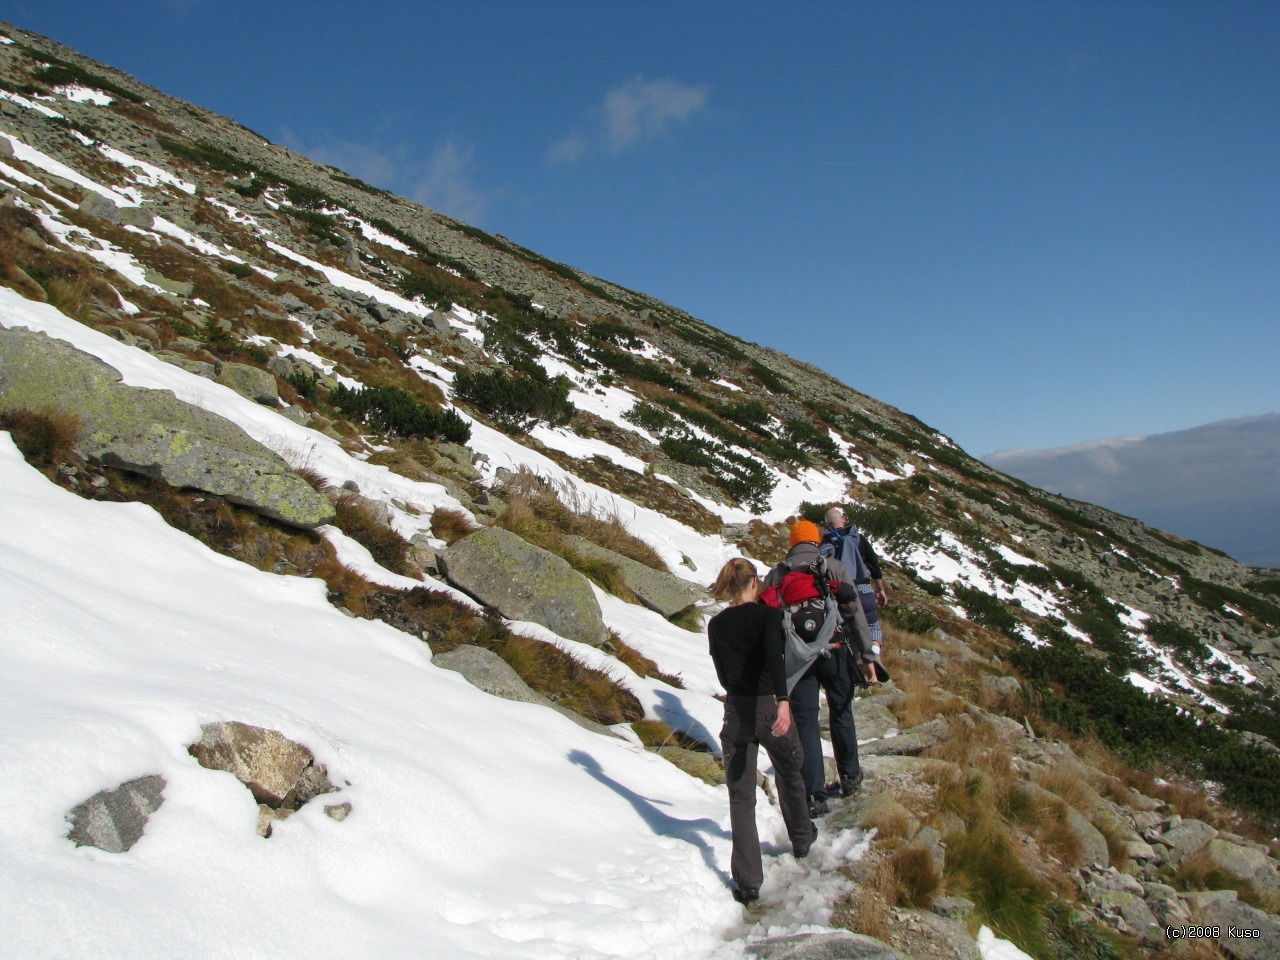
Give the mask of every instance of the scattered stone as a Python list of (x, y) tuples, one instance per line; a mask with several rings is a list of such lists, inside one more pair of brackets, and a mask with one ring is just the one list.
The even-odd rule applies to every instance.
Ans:
[(338, 822), (344, 821), (350, 814), (353, 808), (351, 802), (344, 802), (339, 804), (326, 805), (324, 810), (327, 816)]
[(121, 853), (128, 851), (143, 836), (148, 819), (164, 802), (163, 791), (166, 785), (164, 778), (158, 775), (150, 775), (123, 783), (113, 790), (99, 792), (67, 813), (73, 825), (66, 836), (78, 846), (93, 846), (108, 852)]

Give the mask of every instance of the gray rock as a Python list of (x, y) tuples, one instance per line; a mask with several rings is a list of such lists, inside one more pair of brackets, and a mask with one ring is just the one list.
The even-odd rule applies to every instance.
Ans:
[(1280, 955), (1280, 919), (1239, 901), (1220, 900), (1209, 905), (1195, 920), (1199, 924), (1217, 927), (1220, 933), (1215, 941), (1235, 960), (1273, 960)]
[(344, 802), (339, 804), (326, 805), (324, 809), (326, 815), (338, 822), (344, 821), (350, 814), (353, 808), (351, 802)]
[(505, 618), (537, 622), (566, 638), (600, 647), (608, 638), (600, 608), (588, 580), (561, 558), (528, 542), (508, 531), (494, 526), (469, 535), (458, 541), (439, 557), (443, 572), (450, 582), (488, 606), (496, 608)]
[(935, 828), (926, 826), (919, 830), (911, 840), (909, 846), (922, 849), (929, 853), (931, 859), (937, 871), (939, 877), (943, 876), (945, 868), (946, 849), (941, 833)]
[(860, 740), (878, 740), (884, 738), (888, 733), (899, 730), (900, 722), (886, 705), (883, 698), (875, 696), (855, 698), (853, 708), (856, 730)]
[(1189, 819), (1182, 821), (1159, 836), (1159, 841), (1170, 849), (1164, 860), (1171, 866), (1176, 866), (1187, 858), (1205, 848), (1216, 835), (1216, 830), (1210, 825), (1198, 820)]
[(210, 492), (291, 526), (311, 528), (334, 519), (333, 506), (277, 456), (230, 421), (174, 397), (170, 391), (126, 387), (115, 369), (65, 342), (23, 329), (0, 330), (0, 409), (67, 409), (76, 413), (83, 426), (76, 445), (83, 456), (110, 466), (157, 477), (176, 487), (189, 487)]
[(980, 688), (987, 694), (997, 701), (1008, 700), (1021, 694), (1021, 688), (1019, 681), (1015, 677), (1005, 676), (983, 675), (980, 680)]
[(121, 223), (121, 208), (112, 200), (96, 192), (90, 191), (79, 205), (78, 210), (88, 215), (117, 225)]
[(974, 902), (962, 897), (952, 896), (936, 897), (932, 903), (931, 908), (933, 912), (945, 918), (956, 919), (965, 917), (972, 913), (975, 908)]
[(1083, 863), (1105, 867), (1109, 865), (1109, 851), (1105, 836), (1078, 811), (1069, 805), (1055, 794), (1033, 783), (1027, 782), (1019, 785), (1022, 789), (1035, 803), (1048, 808), (1060, 805), (1065, 811), (1068, 827), (1080, 845)]
[(834, 931), (819, 933), (790, 935), (757, 941), (747, 944), (746, 949), (747, 955), (764, 960), (903, 960), (903, 955), (886, 943), (867, 936), (846, 931)]
[(217, 380), (217, 367), (213, 364), (193, 359), (183, 354), (166, 352), (157, 354), (160, 359), (201, 377), (211, 380)]
[(451, 651), (435, 654), (431, 661), (438, 667), (459, 673), (473, 685), (491, 695), (519, 702), (532, 703), (550, 707), (586, 729), (605, 735), (614, 736), (613, 732), (607, 727), (590, 720), (532, 690), (512, 667), (494, 652), (478, 646), (463, 644)]
[(102, 791), (75, 807), (67, 814), (73, 825), (66, 836), (78, 846), (93, 846), (108, 852), (119, 853), (126, 852), (142, 837), (149, 818), (164, 802), (163, 791), (167, 783), (160, 775), (151, 775), (126, 782), (111, 791)]
[(894, 737), (874, 741), (860, 746), (859, 751), (860, 755), (875, 756), (917, 756), (925, 750), (942, 742), (950, 732), (950, 726), (945, 718), (940, 717), (910, 729)]
[(962, 920), (946, 918), (936, 912), (926, 912), (918, 910), (900, 910), (898, 919), (893, 925), (890, 936), (895, 946), (912, 957), (928, 957), (932, 960), (981, 960), (981, 951)]
[(1266, 848), (1255, 845), (1245, 845), (1228, 841), (1221, 838), (1214, 838), (1203, 848), (1203, 855), (1212, 865), (1239, 879), (1248, 881), (1261, 890), (1280, 890), (1280, 877), (1277, 873), (1275, 861), (1269, 857)]
[(309, 749), (285, 737), (282, 733), (238, 722), (217, 722), (203, 725), (201, 739), (187, 748), (201, 765), (209, 769), (229, 772), (247, 786), (259, 803), (278, 809), (294, 790), (304, 770), (313, 763), (314, 757)]
[(194, 291), (194, 284), (189, 281), (174, 280), (148, 268), (144, 275), (146, 280), (165, 291), (180, 297), (190, 297)]
[(645, 606), (669, 618), (706, 597), (705, 591), (699, 586), (667, 573), (659, 571), (577, 536), (565, 537), (566, 546), (588, 557), (603, 560), (614, 565), (620, 570), (624, 583)]
[(154, 224), (154, 216), (147, 208), (139, 206), (118, 207), (119, 221), (121, 225), (132, 226), (145, 230), (150, 230)]
[(1142, 896), (1128, 891), (1100, 888), (1090, 888), (1093, 907), (1099, 913), (1121, 933), (1141, 939), (1145, 943), (1154, 945), (1165, 942), (1164, 931)]
[(241, 395), (261, 404), (275, 408), (279, 402), (278, 383), (273, 375), (259, 368), (241, 363), (230, 362), (222, 364), (217, 377), (218, 382), (234, 390)]

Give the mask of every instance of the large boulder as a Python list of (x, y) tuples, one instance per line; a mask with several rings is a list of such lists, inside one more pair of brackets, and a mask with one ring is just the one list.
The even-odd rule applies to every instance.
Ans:
[(61, 409), (75, 413), (83, 426), (76, 445), (83, 456), (106, 465), (161, 478), (170, 485), (204, 490), (291, 526), (312, 528), (333, 520), (333, 506), (274, 453), (229, 420), (178, 399), (168, 391), (124, 386), (117, 370), (65, 342), (23, 329), (0, 329), (0, 409)]
[(608, 638), (600, 608), (588, 580), (561, 558), (501, 528), (491, 527), (469, 535), (458, 541), (439, 557), (442, 570), (451, 583), (509, 619), (536, 622), (566, 638), (596, 646), (604, 644)]
[[(281, 732), (233, 721), (204, 724), (201, 729), (201, 739), (187, 748), (204, 768), (232, 773), (247, 787), (258, 802), (276, 808), (286, 805), (286, 801), (295, 801), (294, 810), (300, 794), (316, 795), (316, 776), (304, 777), (304, 772), (314, 765), (314, 756), (309, 749), (285, 737)], [(331, 788), (318, 791), (330, 792)]]
[(232, 362), (222, 363), (217, 375), (217, 381), (256, 402), (274, 408), (279, 405), (278, 383), (271, 373), (247, 364)]
[(1216, 943), (1234, 960), (1271, 960), (1280, 955), (1280, 919), (1237, 900), (1220, 899), (1212, 902), (1194, 918), (1196, 924), (1217, 929)]
[(93, 846), (105, 851), (119, 853), (128, 851), (142, 836), (149, 817), (163, 804), (166, 781), (160, 775), (151, 775), (126, 782), (109, 791), (101, 791), (69, 811), (68, 818), (73, 823), (67, 835), (77, 846)]
[(666, 572), (657, 570), (577, 536), (565, 537), (565, 544), (571, 549), (587, 557), (611, 563), (619, 569), (624, 585), (633, 592), (643, 605), (668, 618), (673, 616), (705, 598), (705, 591), (701, 587)]

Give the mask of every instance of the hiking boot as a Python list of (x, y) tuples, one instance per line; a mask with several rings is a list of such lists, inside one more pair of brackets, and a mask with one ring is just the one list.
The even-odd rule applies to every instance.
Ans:
[(746, 887), (737, 887), (733, 892), (733, 897), (736, 901), (745, 905), (757, 901), (760, 895), (758, 888)]
[(860, 770), (854, 777), (845, 777), (840, 780), (840, 792), (842, 797), (847, 798), (853, 795), (859, 789), (864, 777), (864, 772)]
[(811, 836), (807, 842), (793, 846), (793, 855), (796, 860), (801, 860), (808, 856), (817, 837), (818, 833), (818, 827), (816, 823), (813, 823)]
[(829, 814), (829, 806), (825, 797), (814, 797), (810, 799), (809, 810), (809, 814), (812, 819)]

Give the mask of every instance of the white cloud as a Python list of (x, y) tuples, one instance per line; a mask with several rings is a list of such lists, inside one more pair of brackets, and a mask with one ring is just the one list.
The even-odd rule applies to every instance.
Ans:
[(426, 174), (413, 186), (408, 195), (413, 200), (456, 219), (474, 224), (483, 218), (487, 201), (492, 198), (471, 184), (471, 170), (473, 166), (473, 149), (449, 139), (436, 149), (427, 165)]
[(553, 144), (546, 153), (547, 164), (575, 163), (594, 148), (618, 154), (642, 142), (649, 141), (668, 134), (674, 125), (685, 122), (705, 109), (709, 88), (686, 85), (671, 79), (648, 80), (639, 76), (607, 93), (593, 129), (589, 134), (572, 133)]
[(379, 148), (362, 143), (334, 141), (309, 146), (303, 145), (291, 131), (285, 131), (282, 138), (292, 148), (318, 162), (329, 165), (376, 186), (391, 190), (448, 216), (470, 223), (483, 219), (489, 201), (497, 195), (494, 191), (484, 191), (473, 183), (474, 149), (469, 145), (449, 138), (439, 144), (425, 162), (401, 145)]

